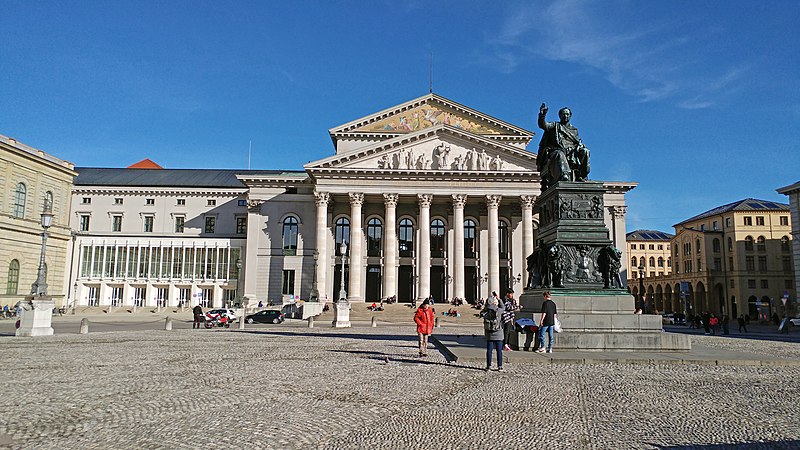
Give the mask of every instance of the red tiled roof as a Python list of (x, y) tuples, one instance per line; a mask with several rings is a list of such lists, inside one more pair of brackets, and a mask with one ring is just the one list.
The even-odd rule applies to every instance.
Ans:
[(136, 163), (129, 166), (127, 168), (138, 169), (163, 169), (163, 167), (154, 162), (148, 158), (146, 158)]

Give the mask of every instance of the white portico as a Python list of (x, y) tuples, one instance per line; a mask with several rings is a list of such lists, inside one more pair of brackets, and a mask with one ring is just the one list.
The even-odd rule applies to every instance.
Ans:
[[(343, 275), (349, 300), (373, 302), (396, 296), (400, 302), (432, 296), (438, 301), (460, 298), (470, 301), (511, 287), (519, 293), (526, 282), (525, 257), (533, 252), (537, 221), (532, 211), (540, 189), (534, 154), (526, 149), (534, 134), (436, 95), (431, 94), (329, 130), (337, 152), (333, 156), (307, 164), (304, 172), (262, 175), (253, 173), (237, 177), (248, 187), (249, 205), (245, 296), (260, 300), (285, 296), (287, 283), (292, 283), (304, 299), (315, 275), (321, 300), (335, 300)], [(624, 193), (634, 186), (629, 183), (612, 183), (606, 199), (606, 221), (619, 247), (624, 249)], [(348, 253), (343, 274), (340, 244), (347, 241)]]

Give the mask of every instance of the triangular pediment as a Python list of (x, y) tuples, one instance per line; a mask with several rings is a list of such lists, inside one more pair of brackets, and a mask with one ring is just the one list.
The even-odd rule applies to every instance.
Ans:
[(327, 169), (343, 171), (404, 171), (425, 172), (429, 171), (446, 172), (531, 172), (536, 171), (535, 154), (447, 125), (439, 125), (369, 145), (347, 154), (334, 156), (313, 162), (305, 166), (306, 170)]
[(351, 134), (385, 135), (389, 137), (402, 134), (407, 134), (440, 125), (446, 125), (472, 133), (480, 135), (514, 137), (522, 139), (532, 139), (533, 133), (467, 107), (432, 93), (411, 101), (362, 118), (329, 130), (332, 137)]

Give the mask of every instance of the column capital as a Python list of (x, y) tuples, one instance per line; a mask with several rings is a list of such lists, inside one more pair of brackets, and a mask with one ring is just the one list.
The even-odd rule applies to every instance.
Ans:
[(521, 196), (520, 197), (520, 205), (521, 205), (523, 209), (527, 209), (532, 208), (537, 196), (533, 195), (523, 195)]
[(260, 208), (265, 202), (264, 200), (260, 200), (248, 199), (247, 202), (247, 208), (249, 212), (255, 213), (260, 212)]
[(502, 199), (502, 195), (486, 195), (487, 207), (490, 208), (498, 208)]
[(433, 200), (434, 196), (433, 194), (418, 194), (418, 198), (419, 204), (421, 207), (428, 208), (430, 207)]
[(399, 200), (399, 195), (395, 193), (385, 193), (383, 194), (385, 205), (391, 207), (396, 207)]
[(621, 218), (625, 217), (627, 207), (625, 206), (613, 206), (609, 207), (610, 212), (614, 218)]
[(454, 208), (464, 208), (465, 205), (467, 201), (468, 196), (465, 194), (452, 194), (453, 204)]
[(362, 206), (363, 204), (364, 198), (364, 194), (362, 193), (350, 192), (352, 193), (348, 193), (350, 201), (350, 204), (354, 206)]
[(316, 206), (326, 206), (328, 203), (330, 199), (330, 194), (327, 192), (319, 192), (315, 191), (314, 193)]

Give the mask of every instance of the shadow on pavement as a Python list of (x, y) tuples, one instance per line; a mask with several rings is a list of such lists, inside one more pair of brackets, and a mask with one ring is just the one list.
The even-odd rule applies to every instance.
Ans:
[(649, 443), (649, 445), (662, 450), (672, 449), (677, 450), (718, 450), (722, 449), (731, 450), (774, 449), (795, 449), (800, 448), (800, 440), (787, 440), (785, 441), (762, 441), (742, 443), (702, 444), (704, 445), (686, 445), (666, 446)]

